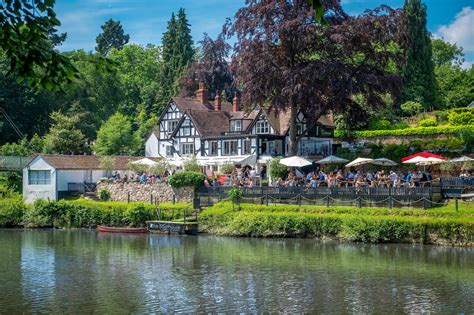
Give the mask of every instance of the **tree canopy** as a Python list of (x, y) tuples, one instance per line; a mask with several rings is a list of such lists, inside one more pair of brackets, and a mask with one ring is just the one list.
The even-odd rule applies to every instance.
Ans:
[(367, 120), (366, 113), (354, 99), (354, 95), (362, 95), (370, 106), (375, 108), (385, 106), (383, 94), (388, 93), (398, 96), (401, 86), (399, 75), (393, 72), (393, 64), (401, 64), (400, 47), (403, 43), (399, 25), (400, 17), (399, 12), (384, 6), (373, 11), (367, 11), (358, 17), (349, 17), (335, 0), (325, 2), (326, 19), (330, 25), (326, 28), (315, 22), (313, 9), (304, 1), (290, 1), (280, 0), (267, 3), (251, 0), (236, 13), (235, 21), (228, 26), (227, 34), (238, 38), (234, 48), (233, 65), (237, 78), (237, 84), (243, 88), (242, 100), (244, 104), (262, 104), (276, 110), (289, 110), (291, 114), (289, 135), (290, 141), (289, 155), (295, 155), (297, 146), (296, 123), (296, 114), (299, 109), (315, 119), (329, 111), (347, 113), (355, 120)]
[(96, 41), (97, 45), (95, 50), (104, 56), (110, 54), (112, 49), (120, 50), (129, 42), (130, 36), (124, 33), (124, 31), (120, 21), (116, 21), (109, 19), (101, 27), (103, 32), (96, 37)]

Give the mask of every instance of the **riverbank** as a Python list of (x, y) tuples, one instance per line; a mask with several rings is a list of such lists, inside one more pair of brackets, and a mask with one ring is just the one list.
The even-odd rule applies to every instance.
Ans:
[(429, 210), (343, 207), (276, 205), (272, 206), (245, 204), (241, 204), (240, 210), (232, 211), (232, 204), (228, 202), (223, 202), (210, 207), (202, 212), (200, 216), (200, 229), (211, 234), (230, 236), (259, 237), (288, 237), (334, 239), (345, 241), (373, 243), (383, 243), (387, 242), (431, 244), (461, 246), (474, 246), (474, 205), (461, 203), (459, 207), (459, 211), (455, 211), (454, 202), (439, 208), (434, 208)]

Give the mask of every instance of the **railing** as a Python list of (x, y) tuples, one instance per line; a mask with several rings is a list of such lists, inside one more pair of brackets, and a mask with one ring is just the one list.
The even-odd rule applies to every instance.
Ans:
[(97, 187), (97, 184), (95, 183), (91, 183), (82, 182), (78, 183), (68, 183), (68, 191), (71, 192), (79, 193), (83, 194), (89, 192), (95, 192)]
[(453, 197), (460, 196), (464, 189), (470, 187), (474, 187), (474, 176), (469, 177), (441, 177), (440, 181), (441, 185), (442, 193), (444, 197)]
[[(401, 207), (405, 206), (414, 207), (421, 207), (426, 208), (439, 203), (433, 201), (433, 189), (429, 187), (399, 188), (377, 187), (364, 187), (360, 188), (350, 187), (336, 187), (332, 188), (326, 187), (311, 188), (299, 187), (242, 187), (243, 197), (245, 201), (255, 203), (301, 204), (341, 205), (364, 206), (370, 206)], [(231, 187), (202, 187), (196, 190), (196, 194), (200, 201), (201, 205), (208, 206), (220, 201), (228, 198), (228, 193)]]

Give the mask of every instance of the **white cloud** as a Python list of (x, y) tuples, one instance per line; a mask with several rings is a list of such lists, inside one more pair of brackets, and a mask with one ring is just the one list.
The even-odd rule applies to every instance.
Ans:
[(463, 48), (465, 53), (474, 52), (474, 9), (471, 7), (464, 7), (456, 16), (454, 20), (451, 24), (445, 25), (440, 26), (437, 31), (436, 35), (443, 38), (448, 42), (455, 43)]

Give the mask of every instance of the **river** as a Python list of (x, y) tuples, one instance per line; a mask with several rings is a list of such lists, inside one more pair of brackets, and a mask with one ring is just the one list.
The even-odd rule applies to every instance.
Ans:
[(268, 312), (305, 313), (474, 313), (474, 250), (469, 248), (393, 244), (383, 245), (369, 245), (294, 239), (255, 239), (206, 236), (129, 235), (105, 234), (84, 230), (0, 230), (0, 313), (25, 312), (108, 313), (231, 312), (257, 313)]

